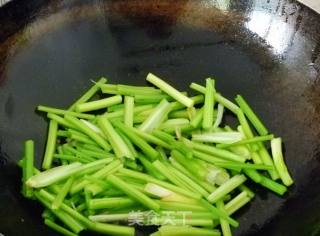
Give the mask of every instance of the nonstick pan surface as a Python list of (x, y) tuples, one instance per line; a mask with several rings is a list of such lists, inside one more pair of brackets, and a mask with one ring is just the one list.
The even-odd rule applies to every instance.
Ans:
[[(143, 84), (147, 72), (153, 72), (182, 90), (186, 89), (191, 81), (202, 82), (208, 75), (216, 78), (217, 87), (227, 98), (232, 98), (238, 93), (244, 95), (258, 114), (265, 122), (270, 131), (282, 137), (285, 144), (285, 157), (295, 182), (286, 196), (282, 198), (253, 185), (257, 195), (253, 202), (236, 214), (241, 226), (233, 231), (235, 235), (309, 235), (320, 235), (320, 156), (319, 152), (320, 138), (320, 75), (320, 16), (294, 1), (284, 0), (215, 1), (205, 0), (193, 1), (189, 0), (163, 1), (134, 0), (130, 1), (52, 1), (31, 0), (27, 1), (12, 1), (0, 9), (0, 162), (0, 232), (6, 236), (57, 235), (41, 224), (41, 205), (22, 198), (20, 194), (20, 171), (16, 163), (21, 157), (23, 141), (28, 138), (35, 139), (37, 147), (37, 165), (41, 162), (47, 126), (44, 117), (34, 111), (37, 104), (42, 104), (64, 108), (90, 86), (90, 80), (105, 76), (113, 83)], [(149, 235), (144, 231), (139, 229), (138, 235)]]

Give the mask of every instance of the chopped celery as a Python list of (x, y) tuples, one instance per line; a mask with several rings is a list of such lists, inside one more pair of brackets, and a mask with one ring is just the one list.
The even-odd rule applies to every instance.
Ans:
[[(85, 230), (107, 235), (132, 236), (136, 233), (134, 227), (122, 226), (120, 222), (130, 225), (156, 225), (160, 226), (153, 236), (202, 236), (231, 235), (230, 227), (238, 227), (239, 223), (230, 216), (250, 202), (256, 193), (244, 185), (247, 177), (255, 183), (281, 196), (287, 192), (287, 186), (293, 185), (293, 181), (285, 164), (282, 151), (281, 138), (275, 138), (266, 128), (241, 95), (235, 98), (236, 104), (215, 90), (215, 81), (207, 78), (205, 87), (196, 83), (191, 83), (190, 88), (198, 92), (196, 96), (188, 97), (187, 92), (181, 92), (150, 72), (145, 80), (156, 86), (137, 86), (121, 84), (108, 84), (106, 79), (102, 78), (96, 83), (68, 109), (59, 109), (40, 105), (37, 110), (46, 112), (49, 119), (49, 127), (43, 163), (41, 171), (34, 167), (34, 143), (30, 140), (26, 141), (23, 157), (18, 163), (22, 170), (22, 192), (25, 197), (38, 200), (45, 207), (43, 217), (47, 226), (64, 235), (74, 236)], [(238, 121), (237, 128), (229, 128), (229, 119), (224, 119), (224, 110), (230, 111)], [(271, 155), (266, 145), (267, 141), (271, 141)], [(92, 98), (97, 94), (100, 90), (102, 94), (100, 98)], [(284, 185), (274, 181), (280, 178)]]

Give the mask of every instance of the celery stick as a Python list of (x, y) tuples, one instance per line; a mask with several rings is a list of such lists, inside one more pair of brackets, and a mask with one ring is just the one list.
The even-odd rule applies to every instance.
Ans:
[(152, 164), (152, 163), (147, 160), (147, 158), (146, 158), (140, 154), (138, 154), (137, 158), (138, 158), (144, 167), (147, 173), (152, 176), (160, 180), (165, 180), (166, 178), (161, 174), (159, 172)]
[(281, 138), (275, 138), (271, 140), (271, 147), (272, 155), (274, 162), (275, 167), (283, 183), (287, 186), (289, 186), (293, 184), (293, 181), (291, 177), (285, 164), (282, 152), (282, 147), (281, 142), (282, 142)]
[(134, 98), (129, 96), (125, 96), (124, 101), (124, 124), (130, 127), (133, 127), (133, 123), (134, 109)]
[(153, 129), (158, 128), (161, 124), (167, 117), (168, 114), (170, 110), (170, 103), (168, 103), (168, 101), (164, 99), (159, 104), (153, 111), (145, 121), (140, 125), (139, 129), (140, 131), (149, 133), (152, 132)]
[(268, 133), (268, 131), (261, 121), (251, 108), (249, 105), (241, 95), (237, 95), (235, 99), (240, 107), (241, 109), (251, 122), (252, 124), (260, 135), (267, 135)]
[(134, 96), (134, 101), (139, 104), (147, 104), (158, 103), (162, 100), (165, 99), (169, 101), (170, 100), (172, 100), (173, 99), (169, 96), (165, 94), (150, 94), (152, 95), (146, 94), (138, 94)]
[(65, 182), (61, 190), (56, 197), (53, 202), (51, 207), (53, 208), (51, 209), (59, 209), (60, 206), (64, 200), (64, 199), (68, 193), (70, 189), (72, 184), (73, 184), (74, 178), (72, 177)]
[(67, 121), (62, 117), (52, 113), (48, 113), (47, 116), (50, 120), (53, 120), (57, 122), (59, 124), (57, 125), (63, 126), (67, 128), (75, 128), (76, 130), (76, 127), (69, 122)]
[[(232, 235), (229, 223), (225, 220), (221, 218), (220, 217), (220, 222), (223, 235), (224, 236), (232, 236)], [(217, 208), (221, 211), (226, 212), (224, 204), (222, 200), (219, 200), (217, 203)]]
[[(97, 178), (103, 178), (117, 170), (123, 166), (119, 160), (115, 160), (110, 163), (102, 168), (98, 171), (93, 174), (92, 173), (92, 177)], [(90, 182), (86, 180), (82, 180), (79, 182), (75, 182), (72, 186), (70, 192), (72, 194), (74, 194), (82, 190), (82, 189)]]
[[(237, 112), (239, 109), (239, 107), (229, 100), (225, 98), (220, 94), (219, 93), (215, 93), (214, 95), (214, 99), (219, 103), (231, 111), (235, 114), (237, 114)], [(195, 83), (192, 83), (189, 87), (205, 95), (206, 89), (205, 87)]]
[(107, 137), (117, 157), (120, 158), (125, 157), (130, 158), (134, 158), (133, 154), (132, 153), (126, 144), (121, 137), (116, 131), (106, 117), (102, 116), (101, 115), (98, 119), (98, 124), (99, 126), (103, 131)]
[(212, 203), (215, 203), (225, 195), (229, 193), (243, 183), (246, 179), (247, 178), (243, 175), (236, 175), (234, 176), (226, 182), (217, 188), (214, 192), (210, 194), (207, 199)]
[(135, 234), (135, 228), (126, 226), (117, 225), (102, 223), (95, 222), (93, 226), (90, 229), (99, 233), (110, 235), (119, 236), (134, 236)]
[(49, 227), (57, 232), (62, 234), (66, 236), (76, 236), (78, 235), (74, 233), (57, 224), (52, 221), (48, 219), (45, 219), (44, 223)]
[(151, 73), (150, 72), (147, 76), (146, 80), (154, 85), (178, 101), (182, 104), (186, 106), (186, 107), (190, 107), (194, 105), (194, 103), (191, 99), (184, 95), (173, 87), (161, 79)]
[(121, 103), (122, 101), (122, 97), (118, 95), (116, 96), (110, 97), (98, 100), (85, 103), (82, 103), (75, 106), (75, 110), (78, 112), (85, 112), (97, 110), (103, 109), (108, 107), (109, 106), (115, 105)]
[(126, 207), (132, 206), (136, 204), (136, 201), (128, 197), (116, 197), (112, 198), (108, 197), (109, 198), (99, 198), (91, 199), (89, 203), (89, 207), (94, 210), (101, 209), (116, 208), (121, 207), (125, 208)]
[(280, 178), (280, 177), (276, 169), (275, 168), (274, 163), (272, 159), (272, 158), (269, 153), (262, 142), (261, 144), (260, 142), (259, 146), (260, 148), (258, 152), (261, 158), (262, 162), (266, 165), (270, 165), (274, 167), (274, 169), (273, 170), (269, 170), (268, 172), (272, 179), (272, 180), (276, 180)]
[(110, 146), (105, 139), (103, 139), (100, 135), (96, 133), (91, 129), (80, 121), (80, 120), (74, 117), (67, 115), (66, 114), (65, 119), (71, 123), (84, 133), (90, 137), (92, 139), (100, 146), (105, 150), (108, 151), (110, 150)]
[(59, 115), (64, 115), (66, 114), (81, 118), (88, 119), (92, 119), (96, 116), (89, 114), (84, 114), (76, 112), (74, 112), (67, 110), (59, 109), (45, 106), (41, 105), (40, 104), (37, 108), (37, 110), (49, 113), (51, 113)]
[[(242, 134), (238, 132), (204, 132), (206, 133), (198, 134), (193, 134), (192, 137), (192, 141), (205, 142), (213, 143), (217, 143), (228, 144), (238, 142), (242, 139)], [(218, 144), (217, 147), (219, 147)]]
[(76, 101), (72, 104), (72, 106), (67, 110), (74, 110), (75, 106), (82, 103), (86, 102), (92, 98), (98, 91), (99, 90), (101, 85), (106, 83), (107, 81), (107, 79), (102, 77), (85, 93)]
[[(87, 218), (69, 206), (63, 202), (60, 207), (61, 209), (62, 210), (67, 213), (86, 227), (90, 227), (89, 228), (93, 226), (93, 222), (92, 222)], [(38, 193), (42, 198), (48, 201), (52, 204), (53, 200), (54, 200), (55, 196), (43, 189), (38, 192)]]
[(138, 129), (133, 128), (132, 131), (133, 131), (142, 138), (146, 141), (153, 144), (163, 147), (167, 149), (169, 149), (171, 148), (170, 144), (167, 143), (153, 135), (148, 133), (143, 132)]
[(168, 116), (170, 118), (189, 118), (189, 115), (187, 110), (183, 109), (184, 110), (180, 110), (174, 111), (169, 113)]
[(224, 106), (220, 104), (218, 104), (218, 110), (216, 119), (213, 125), (213, 128), (216, 128), (221, 124), (223, 116), (224, 110)]
[[(186, 145), (191, 144), (191, 147), (196, 150), (199, 151), (221, 158), (228, 160), (239, 162), (243, 162), (247, 159), (245, 157), (241, 156), (238, 155), (226, 150), (216, 148), (216, 147), (198, 143), (194, 142), (187, 142)], [(185, 139), (184, 141), (186, 141)]]
[(274, 138), (274, 135), (267, 135), (263, 136), (256, 136), (251, 138), (238, 141), (232, 143), (228, 143), (218, 144), (217, 147), (220, 148), (228, 148), (234, 146), (242, 145), (246, 144), (255, 143), (266, 141), (268, 141)]
[(183, 118), (176, 118), (174, 119), (168, 119), (167, 121), (163, 122), (159, 128), (160, 129), (176, 128), (177, 127), (189, 124), (189, 119)]
[(124, 134), (128, 137), (133, 144), (139, 147), (146, 156), (147, 157), (151, 159), (149, 160), (154, 160), (158, 158), (159, 153), (151, 146), (144, 140), (141, 138), (132, 130), (134, 128), (129, 127), (118, 121), (114, 121), (113, 124), (115, 126)]
[(203, 109), (202, 107), (199, 111), (198, 110), (196, 114), (193, 118), (192, 120), (191, 118), (190, 125), (195, 128), (199, 128), (200, 124), (202, 124), (203, 114)]
[(202, 128), (204, 129), (208, 129), (212, 127), (213, 123), (213, 119), (214, 103), (214, 95), (215, 91), (214, 84), (214, 80), (213, 80), (209, 78), (207, 79), (206, 80), (206, 88), (204, 104), (203, 109), (203, 113)]
[(231, 200), (226, 204), (225, 205), (225, 210), (229, 216), (230, 215), (231, 215), (242, 207), (246, 204), (251, 200), (249, 196), (248, 198), (247, 192), (243, 191)]
[[(204, 100), (204, 96), (202, 95), (199, 95), (195, 96), (189, 98), (193, 101), (194, 105), (201, 104), (202, 104)], [(185, 106), (179, 102), (177, 101), (175, 102), (171, 102), (171, 111), (179, 110), (185, 108)]]
[(30, 187), (26, 185), (26, 181), (34, 175), (34, 141), (32, 140), (26, 140), (24, 146), (24, 150), (23, 169), (22, 167), (23, 173), (23, 178), (22, 176), (23, 184), (22, 191), (25, 197), (30, 198), (33, 196), (33, 191)]
[(56, 145), (57, 134), (58, 124), (56, 121), (52, 120), (51, 120), (49, 124), (49, 128), (46, 147), (44, 158), (42, 165), (42, 168), (47, 169), (48, 169), (51, 167), (53, 158), (53, 155), (55, 151)]
[[(66, 212), (60, 209), (54, 210), (55, 209), (51, 209), (51, 212), (72, 231), (77, 234), (83, 230), (86, 228), (69, 214)], [(40, 194), (39, 192), (34, 192), (35, 196), (45, 207), (50, 208), (51, 204), (51, 202)]]
[(132, 187), (128, 184), (119, 178), (113, 175), (109, 175), (107, 178), (108, 182), (109, 182), (115, 187), (119, 189), (129, 196), (131, 197), (145, 206), (149, 209), (151, 209), (155, 211), (158, 211), (160, 208), (160, 206), (153, 200), (141, 192), (140, 192)]
[(119, 170), (120, 173), (130, 177), (135, 178), (160, 185), (161, 186), (168, 189), (183, 195), (194, 199), (200, 199), (202, 195), (196, 194), (184, 189), (177, 186), (164, 181), (159, 180), (148, 175), (134, 171), (126, 169), (125, 170), (124, 168)]

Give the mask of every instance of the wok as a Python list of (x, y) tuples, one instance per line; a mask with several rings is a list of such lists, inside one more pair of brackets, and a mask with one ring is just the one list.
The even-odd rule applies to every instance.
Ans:
[[(104, 75), (113, 83), (145, 84), (144, 79), (148, 72), (153, 72), (183, 90), (193, 81), (199, 82), (208, 76), (216, 78), (217, 87), (227, 98), (232, 98), (238, 93), (243, 94), (271, 131), (282, 137), (285, 144), (285, 156), (295, 184), (283, 198), (253, 185), (257, 195), (254, 201), (235, 215), (241, 226), (233, 231), (235, 235), (320, 235), (320, 153), (320, 87), (319, 80), (320, 58), (320, 15), (292, 0), (254, 0), (242, 1), (236, 0), (214, 1), (170, 0), (92, 1), (61, 0), (51, 1), (38, 0), (18, 1), (8, 3), (0, 9), (0, 161), (0, 233), (6, 236), (35, 235), (57, 235), (42, 224), (40, 205), (20, 196), (21, 174), (16, 162), (21, 158), (23, 140), (30, 138), (36, 140), (36, 159), (38, 166), (42, 158), (47, 126), (44, 117), (34, 112), (36, 105), (43, 104), (64, 108), (90, 86), (90, 80)], [(146, 230), (139, 229), (138, 235), (147, 235)]]

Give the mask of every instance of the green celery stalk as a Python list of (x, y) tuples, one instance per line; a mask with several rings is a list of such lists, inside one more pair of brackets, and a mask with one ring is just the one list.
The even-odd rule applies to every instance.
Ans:
[(95, 222), (108, 222), (127, 221), (129, 216), (129, 213), (120, 213), (116, 214), (105, 214), (93, 215), (89, 216), (89, 219)]
[(101, 198), (91, 199), (89, 203), (89, 208), (94, 210), (114, 208), (123, 208), (132, 206), (137, 204), (138, 203), (134, 200), (128, 197), (115, 197), (111, 198), (109, 197), (107, 198)]
[(33, 191), (30, 187), (26, 185), (26, 181), (34, 175), (34, 141), (32, 140), (27, 140), (24, 145), (24, 149), (23, 168), (23, 175), (22, 179), (23, 181), (23, 185), (22, 190), (25, 197), (30, 198), (33, 196)]
[(219, 103), (218, 106), (217, 112), (217, 116), (215, 121), (213, 125), (213, 128), (218, 128), (222, 121), (223, 117), (224, 110), (224, 106)]
[(140, 131), (149, 133), (153, 131), (151, 130), (158, 128), (161, 124), (167, 117), (168, 114), (170, 110), (170, 104), (167, 100), (163, 99), (159, 104), (148, 117), (139, 127), (139, 129)]
[[(90, 228), (91, 227), (92, 227), (94, 223), (92, 222), (87, 218), (63, 202), (60, 207), (61, 209), (62, 210), (67, 213), (76, 220), (78, 221), (86, 227)], [(41, 197), (52, 204), (52, 203), (54, 200), (55, 196), (43, 189), (41, 189), (38, 193)]]
[(138, 94), (134, 96), (134, 101), (139, 104), (149, 104), (162, 102), (160, 101), (164, 99), (168, 100), (172, 100), (173, 99), (169, 96), (165, 94)]
[(74, 178), (72, 177), (65, 182), (61, 190), (57, 195), (52, 204), (51, 208), (54, 209), (59, 209), (60, 206), (64, 200), (70, 190), (74, 180)]
[(283, 183), (287, 186), (289, 186), (293, 184), (293, 181), (291, 177), (285, 164), (282, 152), (282, 147), (281, 142), (282, 142), (281, 138), (275, 138), (271, 140), (271, 147), (272, 155), (275, 167)]
[(170, 85), (168, 84), (164, 81), (151, 73), (150, 72), (147, 76), (146, 80), (151, 83), (176, 100), (187, 107), (191, 107), (194, 105), (194, 101), (187, 97)]
[(228, 160), (238, 162), (243, 162), (247, 159), (245, 157), (235, 154), (229, 151), (217, 148), (216, 147), (203, 144), (194, 142), (190, 142), (190, 141), (185, 139), (182, 141), (186, 142), (186, 145), (190, 144), (192, 148), (198, 151), (204, 152), (205, 153), (210, 154), (214, 156)]
[(274, 167), (274, 169), (273, 170), (269, 170), (268, 172), (272, 179), (272, 180), (276, 180), (280, 178), (280, 177), (276, 169), (275, 168), (274, 163), (271, 156), (270, 155), (268, 151), (265, 147), (263, 143), (260, 143), (259, 146), (260, 147), (258, 151), (259, 154), (263, 163), (266, 165), (270, 165)]
[(111, 147), (110, 146), (106, 140), (102, 138), (99, 134), (96, 133), (82, 122), (78, 119), (74, 117), (67, 115), (65, 115), (65, 119), (71, 123), (88, 136), (92, 139), (100, 146), (104, 149), (104, 150), (109, 151)]
[[(229, 100), (225, 98), (220, 94), (219, 93), (215, 93), (214, 95), (214, 99), (219, 103), (231, 111), (235, 114), (237, 114), (237, 113), (240, 108), (235, 104)], [(206, 89), (205, 87), (195, 83), (192, 83), (190, 86), (190, 88), (194, 89), (194, 90), (199, 92), (205, 95)]]
[(237, 114), (238, 110), (240, 110), (240, 108), (235, 104), (226, 98), (221, 95), (222, 94), (216, 93), (214, 95), (214, 99), (220, 104), (222, 105), (229, 110), (235, 114)]
[(38, 111), (42, 111), (47, 113), (51, 113), (59, 115), (64, 115), (66, 114), (81, 118), (88, 119), (92, 119), (96, 116), (89, 114), (84, 114), (76, 112), (75, 112), (68, 110), (59, 109), (46, 106), (40, 105), (37, 108)]
[(189, 124), (189, 119), (183, 118), (176, 118), (174, 119), (168, 119), (167, 121), (163, 122), (159, 128), (160, 129), (176, 128), (177, 127)]
[(114, 96), (98, 100), (84, 103), (78, 104), (75, 106), (75, 110), (78, 112), (85, 112), (97, 110), (103, 109), (113, 105), (120, 104), (122, 101), (122, 97), (118, 95), (116, 96)]
[(145, 157), (140, 154), (139, 153), (137, 157), (144, 167), (148, 174), (160, 180), (165, 180), (166, 178), (161, 174), (159, 172), (152, 164), (152, 163), (148, 161), (146, 157)]
[(48, 169), (51, 167), (53, 158), (53, 155), (55, 151), (56, 146), (57, 132), (58, 128), (58, 124), (56, 121), (52, 120), (50, 120), (46, 147), (44, 158), (42, 165), (42, 168), (47, 169)]
[(119, 178), (113, 175), (109, 175), (107, 178), (108, 182), (109, 182), (115, 187), (119, 189), (129, 196), (136, 200), (149, 209), (151, 209), (155, 211), (159, 211), (160, 207), (156, 202), (141, 192), (135, 189), (131, 186)]
[(107, 79), (102, 77), (85, 93), (76, 101), (72, 104), (68, 110), (72, 111), (73, 109), (74, 111), (75, 106), (82, 103), (86, 102), (92, 98), (100, 89), (100, 87), (101, 85), (106, 83), (107, 81)]
[(241, 95), (237, 95), (235, 99), (241, 109), (248, 118), (259, 134), (263, 136), (263, 135), (267, 135), (269, 133), (268, 131), (261, 121), (251, 108), (249, 105)]
[[(201, 104), (202, 104), (204, 100), (204, 96), (202, 95), (197, 95), (189, 98), (193, 101), (194, 105)], [(171, 102), (171, 111), (180, 110), (180, 109), (184, 109), (185, 107), (184, 105), (177, 101), (175, 102)]]
[(134, 157), (128, 146), (126, 144), (121, 137), (113, 127), (106, 117), (102, 116), (101, 115), (98, 119), (98, 124), (107, 137), (117, 157), (120, 158), (125, 157), (133, 159)]
[[(103, 178), (112, 173), (113, 173), (123, 166), (122, 164), (119, 160), (115, 160), (110, 163), (102, 168), (98, 171), (91, 175), (94, 178)], [(82, 180), (79, 182), (75, 182), (72, 186), (70, 192), (72, 194), (74, 194), (82, 190), (89, 182), (88, 180)]]
[(207, 199), (212, 203), (214, 203), (216, 202), (224, 196), (226, 195), (243, 183), (246, 179), (247, 178), (243, 175), (236, 175), (234, 176), (226, 182), (218, 187), (214, 192), (210, 194)]
[(135, 228), (133, 227), (124, 226), (111, 224), (101, 223), (95, 222), (93, 226), (90, 229), (99, 233), (110, 235), (119, 236), (134, 236), (135, 234)]
[(202, 125), (203, 115), (203, 109), (202, 107), (199, 111), (198, 110), (196, 114), (193, 118), (192, 120), (191, 118), (190, 125), (195, 128), (199, 128), (200, 126), (201, 123)]
[(274, 138), (274, 135), (267, 135), (263, 136), (256, 136), (252, 138), (246, 139), (231, 143), (227, 143), (219, 144), (216, 146), (219, 148), (228, 148), (233, 146), (237, 146), (247, 144), (256, 143), (261, 142), (268, 141)]
[(59, 124), (57, 125), (63, 126), (67, 128), (77, 128), (69, 122), (67, 121), (62, 117), (52, 113), (48, 113), (47, 116), (50, 120), (53, 120), (57, 122)]
[[(75, 233), (77, 234), (83, 230), (86, 228), (78, 221), (79, 220), (74, 219), (71, 215), (64, 211), (60, 209), (50, 209), (51, 203), (47, 198), (43, 197), (43, 194), (38, 193), (40, 192), (35, 192), (34, 194), (37, 199), (55, 215), (55, 217), (56, 217), (62, 222), (71, 230)], [(42, 190), (40, 191), (45, 191), (43, 190)]]
[(124, 124), (130, 127), (133, 127), (134, 108), (134, 98), (129, 96), (125, 96), (124, 101)]
[[(224, 236), (232, 236), (232, 235), (229, 223), (224, 219), (220, 218), (220, 222), (223, 235)], [(224, 204), (222, 200), (219, 200), (217, 203), (217, 207), (220, 211), (225, 212), (226, 212)]]
[(169, 113), (168, 116), (170, 118), (189, 118), (189, 112), (187, 110), (183, 109), (184, 110), (180, 110), (174, 111)]
[(214, 80), (207, 78), (206, 81), (206, 88), (204, 104), (203, 109), (203, 113), (202, 128), (204, 129), (208, 129), (212, 127), (213, 123), (213, 119), (214, 103), (214, 95), (215, 91), (214, 84)]
[(123, 175), (138, 179), (143, 180), (147, 182), (151, 182), (152, 183), (157, 184), (172, 191), (194, 199), (200, 199), (201, 197), (201, 195), (193, 193), (189, 191), (184, 189), (177, 186), (164, 181), (162, 181), (152, 177), (152, 176), (138, 172), (126, 169), (125, 170), (124, 168), (119, 170), (119, 173), (123, 174)]
[(248, 198), (247, 192), (244, 191), (240, 193), (226, 204), (225, 205), (225, 210), (229, 216), (230, 215), (231, 215), (242, 207), (249, 202), (250, 202), (251, 198), (249, 196)]
[(143, 139), (141, 138), (131, 129), (134, 129), (125, 125), (119, 121), (114, 121), (113, 124), (116, 127), (124, 134), (128, 137), (133, 144), (139, 147), (146, 156), (150, 158), (150, 160), (154, 160), (158, 158), (159, 153)]
[(44, 223), (49, 227), (57, 232), (62, 234), (66, 236), (76, 236), (78, 235), (74, 233), (55, 223), (49, 219), (45, 219)]

